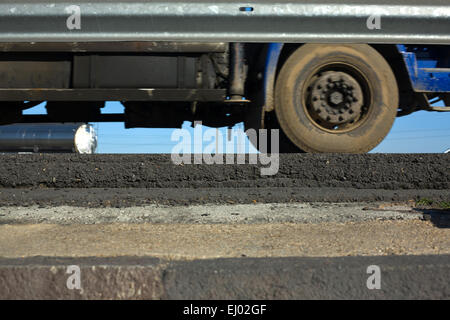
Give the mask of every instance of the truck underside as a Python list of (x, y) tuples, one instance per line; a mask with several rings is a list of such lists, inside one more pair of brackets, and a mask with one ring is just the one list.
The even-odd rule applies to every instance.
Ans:
[[(65, 24), (67, 3), (62, 1), (50, 9), (54, 15), (43, 16), (37, 0), (28, 6), (28, 19), (23, 7), (0, 4), (0, 8), (10, 11), (0, 19), (0, 103), (2, 109), (1, 123), (78, 122), (123, 121), (126, 127), (180, 127), (184, 121), (202, 121), (204, 125), (215, 127), (231, 126), (240, 122), (253, 129), (281, 129), (279, 152), (367, 152), (381, 142), (390, 129), (395, 118), (418, 110), (449, 111), (449, 107), (432, 105), (440, 99), (450, 107), (450, 60), (449, 7), (439, 0), (416, 6), (417, 1), (401, 1), (400, 5), (363, 4), (353, 0), (348, 3), (359, 12), (351, 16), (341, 7), (332, 14), (329, 3), (323, 0), (323, 11), (314, 11), (308, 1), (288, 1), (275, 5), (260, 0), (243, 7), (237, 3), (215, 2), (215, 8), (204, 9), (206, 1), (195, 1), (189, 7), (168, 1), (163, 15), (154, 1), (128, 4), (116, 2), (118, 17), (111, 16), (100, 1), (84, 3), (87, 11), (81, 29), (67, 32)], [(388, 10), (380, 30), (368, 30), (365, 13)], [(123, 114), (101, 114), (105, 101), (121, 101), (125, 108)], [(22, 111), (46, 101), (47, 115), (23, 115)], [(42, 26), (34, 19), (39, 16), (48, 22)], [(202, 22), (211, 24), (211, 31), (200, 27)], [(63, 27), (54, 28), (54, 21), (64, 21)], [(126, 14), (134, 13), (136, 20), (131, 23)], [(303, 17), (303, 24), (294, 23)], [(412, 23), (405, 27), (405, 19)], [(257, 147), (259, 141), (251, 140)], [(173, 5), (173, 11), (166, 9)]]

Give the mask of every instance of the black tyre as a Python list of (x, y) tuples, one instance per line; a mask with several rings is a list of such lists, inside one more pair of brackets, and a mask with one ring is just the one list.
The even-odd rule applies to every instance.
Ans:
[(394, 74), (385, 59), (374, 49), (368, 45), (341, 45), (307, 44), (294, 51), (284, 64), (278, 76), (275, 91), (275, 110), (278, 123), (285, 134), (299, 150), (310, 152), (362, 153), (370, 151), (383, 140), (390, 130), (395, 119), (398, 106), (398, 89)]

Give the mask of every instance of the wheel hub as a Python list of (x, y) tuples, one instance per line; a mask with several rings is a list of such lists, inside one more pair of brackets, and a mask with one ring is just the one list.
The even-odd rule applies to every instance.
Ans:
[(317, 118), (331, 125), (339, 125), (351, 122), (358, 118), (362, 111), (363, 103), (363, 93), (361, 87), (355, 79), (347, 73), (332, 71), (328, 71), (320, 74), (311, 87), (310, 102)]

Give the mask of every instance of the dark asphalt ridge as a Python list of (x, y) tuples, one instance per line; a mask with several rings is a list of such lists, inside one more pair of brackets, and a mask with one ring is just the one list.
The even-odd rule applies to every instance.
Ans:
[[(449, 276), (450, 272), (450, 256), (446, 255), (436, 256), (408, 256), (313, 258), (249, 258), (182, 261), (167, 261), (151, 258), (122, 257), (114, 258), (54, 258), (38, 257), (19, 259), (0, 259), (0, 299), (196, 299), (446, 299), (450, 298)], [(66, 285), (69, 275), (66, 268), (70, 265), (78, 265), (80, 269), (80, 281), (82, 292), (75, 289), (69, 290)], [(367, 281), (371, 274), (367, 270), (368, 266), (378, 266), (380, 270), (381, 289), (367, 289)]]
[(286, 187), (328, 187), (395, 190), (402, 189), (432, 189), (439, 190), (450, 189), (450, 158), (448, 154), (400, 154), (396, 155), (382, 154), (349, 155), (317, 154), (280, 154), (280, 166), (278, 174), (271, 176), (260, 176), (259, 165), (175, 165), (171, 162), (170, 155), (106, 155), (39, 154), (35, 155), (0, 155), (0, 187), (6, 188), (23, 187), (82, 188), (125, 188), (129, 187), (156, 188), (235, 188)]
[(450, 157), (446, 154), (368, 154), (364, 155), (300, 154), (280, 154), (280, 166), (278, 174), (271, 176), (260, 176), (260, 165), (174, 165), (169, 155), (95, 155), (49, 154), (15, 155), (0, 155), (0, 206), (17, 205), (70, 205), (94, 207), (107, 206), (122, 207), (155, 203), (178, 205), (214, 203), (229, 203), (321, 201), (330, 202), (365, 201), (404, 201), (425, 198), (439, 202), (450, 200)]
[(65, 205), (81, 207), (114, 207), (121, 208), (154, 204), (182, 206), (208, 204), (231, 204), (272, 203), (307, 202), (405, 202), (412, 200), (428, 199), (435, 204), (450, 201), (450, 190), (420, 190), (413, 189), (395, 190), (373, 189), (338, 188), (325, 187), (321, 188), (291, 187), (278, 188), (274, 187), (264, 188), (257, 188), (66, 188), (62, 189), (48, 188), (16, 188), (0, 189), (0, 207), (11, 206), (56, 206)]

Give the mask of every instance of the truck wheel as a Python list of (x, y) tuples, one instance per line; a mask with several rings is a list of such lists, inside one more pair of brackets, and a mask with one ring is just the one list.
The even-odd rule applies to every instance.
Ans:
[(395, 77), (389, 65), (377, 51), (368, 45), (340, 45), (306, 44), (295, 51), (284, 64), (277, 79), (275, 91), (275, 110), (278, 122), (288, 138), (301, 150), (309, 152), (364, 153), (370, 151), (383, 140), (390, 130), (395, 119), (398, 106), (398, 89)]

